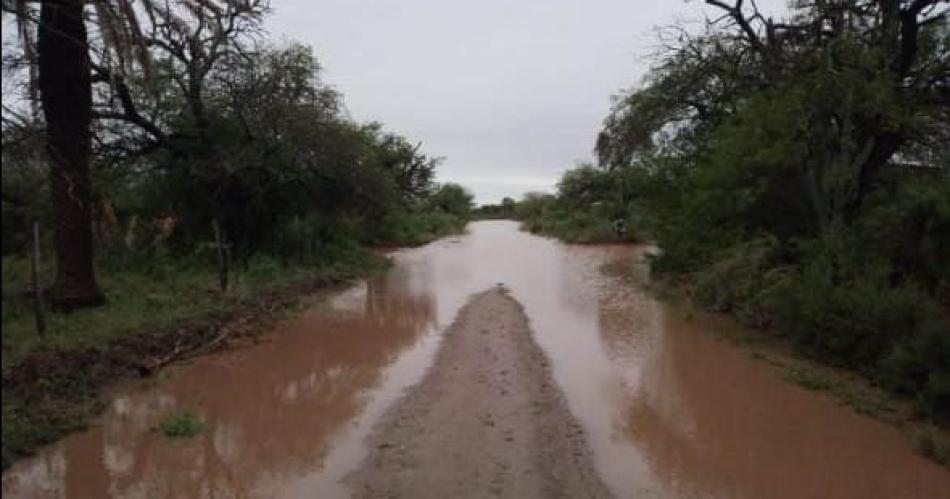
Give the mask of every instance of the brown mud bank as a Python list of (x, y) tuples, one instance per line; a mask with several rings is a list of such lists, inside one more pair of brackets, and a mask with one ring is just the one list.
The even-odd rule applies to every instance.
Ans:
[(499, 287), (474, 295), (446, 332), (434, 363), (422, 380), (384, 414), (369, 437), (370, 452), (360, 468), (345, 478), (355, 497), (610, 497), (610, 492), (598, 476), (581, 426), (569, 412), (565, 399), (552, 377), (546, 357), (533, 339), (523, 307)]

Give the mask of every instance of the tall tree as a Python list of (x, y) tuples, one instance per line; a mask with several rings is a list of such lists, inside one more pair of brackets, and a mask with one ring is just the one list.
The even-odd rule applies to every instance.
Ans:
[[(137, 17), (143, 13), (149, 20), (153, 33), (186, 28), (187, 24), (176, 13), (180, 11), (189, 12), (197, 21), (197, 35), (187, 39), (189, 46), (172, 46), (195, 57), (184, 59), (192, 77), (188, 90), (197, 119), (203, 117), (200, 98), (201, 82), (238, 25), (237, 21), (249, 13), (259, 13), (267, 8), (262, 0), (186, 0), (160, 5), (147, 0), (136, 6), (132, 0), (41, 0), (38, 16), (28, 0), (4, 0), (2, 9), (17, 16), (27, 59), (34, 59), (41, 107), (45, 118), (53, 216), (57, 277), (51, 292), (51, 304), (66, 309), (99, 305), (106, 301), (96, 279), (93, 256), (92, 213), (92, 192), (89, 174), (93, 119), (122, 119), (138, 126), (155, 138), (162, 138), (161, 130), (132, 107), (129, 90), (122, 77), (134, 60), (147, 61), (149, 47), (157, 45), (154, 36), (144, 36)], [(122, 114), (94, 112), (92, 86), (95, 81), (112, 83), (124, 108)], [(86, 27), (87, 20), (92, 20), (102, 36), (96, 63), (91, 62), (91, 46)], [(95, 16), (87, 16), (86, 5), (94, 7)], [(36, 48), (32, 41), (33, 23), (36, 31)], [(116, 68), (109, 62), (113, 59), (119, 62)]]
[(85, 2), (81, 0), (42, 1), (37, 42), (38, 84), (43, 112), (45, 116), (51, 192), (54, 220), (54, 237), (58, 276), (51, 291), (51, 301), (62, 309), (104, 304), (105, 298), (96, 280), (93, 261), (91, 190), (89, 171), (91, 140), (91, 87), (88, 42), (83, 10)]

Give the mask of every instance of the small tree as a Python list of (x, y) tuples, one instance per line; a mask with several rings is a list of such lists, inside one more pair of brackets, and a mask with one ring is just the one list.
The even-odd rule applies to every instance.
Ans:
[(441, 185), (432, 196), (430, 199), (430, 205), (435, 208), (440, 210), (445, 213), (451, 214), (463, 218), (467, 218), (470, 214), (473, 203), (473, 196), (460, 185), (453, 183), (447, 183)]

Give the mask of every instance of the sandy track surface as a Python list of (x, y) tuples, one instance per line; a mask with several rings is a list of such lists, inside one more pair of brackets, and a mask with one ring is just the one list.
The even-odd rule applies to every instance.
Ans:
[(521, 305), (499, 287), (473, 296), (447, 331), (434, 364), (422, 381), (407, 392), (382, 418), (369, 437), (370, 453), (361, 467), (345, 478), (355, 497), (377, 498), (466, 497), (500, 497), (523, 498), (543, 497), (598, 498), (611, 496), (594, 469), (582, 429), (570, 414), (563, 397), (552, 378), (545, 355), (535, 343)]

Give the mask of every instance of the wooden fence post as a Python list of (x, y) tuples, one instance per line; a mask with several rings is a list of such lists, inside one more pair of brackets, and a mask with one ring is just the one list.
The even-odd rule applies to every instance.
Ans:
[(227, 248), (222, 236), (220, 228), (217, 219), (213, 219), (212, 222), (217, 248), (219, 264), (219, 279), (221, 291), (226, 292), (228, 288), (229, 259), (229, 248)]
[(34, 300), (35, 320), (36, 328), (38, 335), (43, 336), (46, 330), (46, 324), (44, 310), (42, 285), (40, 275), (40, 249), (39, 222), (33, 221), (33, 244), (31, 260), (32, 280), (34, 291)]

